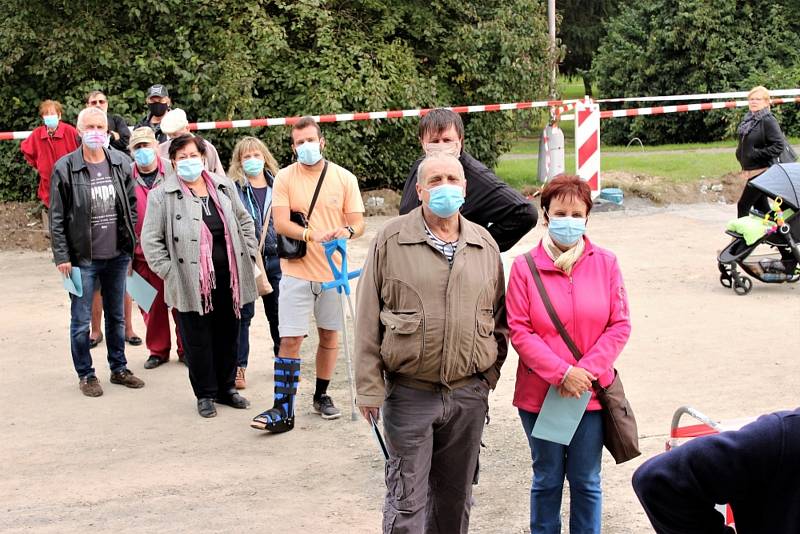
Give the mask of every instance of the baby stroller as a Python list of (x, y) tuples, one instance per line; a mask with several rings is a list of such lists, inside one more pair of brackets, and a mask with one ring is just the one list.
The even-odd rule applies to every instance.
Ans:
[[(737, 295), (747, 295), (752, 289), (752, 279), (740, 273), (740, 269), (749, 275), (764, 283), (793, 283), (800, 280), (800, 216), (800, 163), (775, 164), (765, 172), (749, 181), (746, 187), (754, 187), (772, 200), (772, 210), (765, 214), (751, 208), (751, 214), (763, 219), (764, 234), (755, 241), (748, 244), (742, 234), (729, 230), (726, 233), (734, 238), (731, 242), (718, 256), (718, 266), (720, 273), (720, 282), (724, 287), (732, 288)], [(778, 259), (774, 251), (769, 255), (754, 255), (753, 253), (759, 245), (767, 245), (781, 255)]]

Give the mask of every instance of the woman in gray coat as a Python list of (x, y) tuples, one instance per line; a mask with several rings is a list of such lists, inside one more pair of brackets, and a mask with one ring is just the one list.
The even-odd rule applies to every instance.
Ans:
[(175, 172), (165, 178), (163, 185), (150, 193), (141, 237), (144, 254), (150, 269), (164, 280), (164, 295), (166, 304), (176, 309), (192, 386), (197, 400), (199, 414), (204, 417), (216, 416), (215, 402), (242, 409), (249, 407), (249, 402), (237, 392), (234, 386), (241, 307), (254, 301), (257, 296), (253, 267), (257, 246), (253, 221), (241, 203), (235, 187), (229, 180), (204, 170), (205, 143), (201, 137), (186, 135), (174, 139), (169, 150), (169, 157)]

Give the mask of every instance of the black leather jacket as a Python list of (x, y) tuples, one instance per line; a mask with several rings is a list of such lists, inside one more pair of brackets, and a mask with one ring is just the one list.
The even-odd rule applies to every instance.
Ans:
[[(50, 221), (51, 245), (56, 265), (69, 262), (76, 266), (84, 266), (90, 264), (92, 259), (91, 244), (91, 191), (89, 174), (81, 147), (59, 159), (53, 170), (50, 189), (51, 203), (49, 215)], [(137, 218), (135, 188), (135, 183), (132, 178), (130, 161), (123, 153), (113, 150), (103, 149), (110, 166), (112, 180), (116, 194), (118, 245), (120, 251), (129, 254), (133, 253), (135, 242), (134, 228)]]
[(744, 136), (740, 135), (736, 151), (736, 156), (743, 170), (751, 170), (769, 167), (775, 163), (784, 148), (785, 138), (775, 117), (768, 113)]

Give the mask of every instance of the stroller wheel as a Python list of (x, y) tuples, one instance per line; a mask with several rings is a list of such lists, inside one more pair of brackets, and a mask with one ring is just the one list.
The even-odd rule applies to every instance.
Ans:
[(731, 288), (733, 283), (731, 278), (730, 275), (726, 274), (721, 274), (719, 279), (722, 286), (726, 288)]
[(738, 282), (734, 282), (733, 288), (736, 294), (741, 296), (746, 295), (752, 290), (752, 279), (743, 276), (739, 278)]

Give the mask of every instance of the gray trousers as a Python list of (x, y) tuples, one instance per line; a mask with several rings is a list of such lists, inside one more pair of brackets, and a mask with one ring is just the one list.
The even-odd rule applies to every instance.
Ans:
[(473, 480), (476, 478), (481, 437), (488, 408), (489, 386), (483, 381), (476, 378), (466, 386), (453, 390), (426, 391), (389, 383), (383, 410), (385, 438), (390, 457), (386, 464), (385, 478), (387, 489), (383, 518), (383, 533), (388, 534), (427, 534), (464, 533), (468, 532)]

